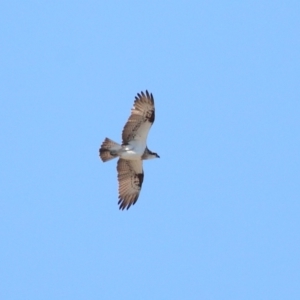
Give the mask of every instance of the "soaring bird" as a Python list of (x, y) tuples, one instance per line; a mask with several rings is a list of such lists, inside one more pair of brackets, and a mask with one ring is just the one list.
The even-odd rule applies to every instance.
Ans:
[(103, 162), (119, 157), (117, 166), (119, 189), (119, 209), (129, 209), (130, 206), (135, 204), (138, 199), (141, 189), (144, 177), (143, 166), (142, 160), (145, 160), (155, 158), (159, 158), (158, 154), (149, 150), (147, 146), (147, 137), (150, 129), (155, 119), (155, 108), (153, 95), (146, 90), (145, 92), (137, 93), (130, 116), (122, 131), (122, 143), (121, 145), (106, 137), (99, 150), (99, 155)]

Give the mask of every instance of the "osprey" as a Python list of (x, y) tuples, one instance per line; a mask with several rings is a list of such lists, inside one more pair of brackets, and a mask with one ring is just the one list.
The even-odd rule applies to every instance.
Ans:
[(123, 210), (135, 204), (138, 199), (141, 189), (144, 177), (143, 166), (142, 160), (145, 160), (155, 158), (159, 158), (158, 154), (149, 150), (146, 143), (147, 137), (150, 129), (155, 119), (155, 111), (153, 95), (146, 90), (145, 92), (138, 93), (135, 99), (131, 114), (123, 129), (122, 136), (122, 146), (108, 138), (105, 139), (99, 150), (99, 155), (103, 162), (119, 157), (117, 166), (119, 189), (119, 208)]

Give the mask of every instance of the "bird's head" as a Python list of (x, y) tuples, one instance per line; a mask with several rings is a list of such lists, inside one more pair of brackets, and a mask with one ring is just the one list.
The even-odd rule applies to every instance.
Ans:
[(160, 158), (160, 156), (156, 153), (152, 153), (152, 154), (154, 157), (152, 158)]
[(153, 159), (156, 158), (160, 158), (160, 156), (156, 153), (151, 151), (147, 148), (146, 148), (144, 153), (142, 157), (143, 160)]
[(157, 153), (153, 152), (149, 153), (145, 156), (144, 160), (145, 159), (149, 159), (160, 158), (160, 157)]

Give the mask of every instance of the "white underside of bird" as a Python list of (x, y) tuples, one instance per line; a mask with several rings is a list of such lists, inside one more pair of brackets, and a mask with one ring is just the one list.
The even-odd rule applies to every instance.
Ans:
[(111, 148), (111, 154), (114, 155), (114, 154), (120, 157), (121, 158), (129, 160), (134, 160), (141, 159), (141, 158), (144, 153), (146, 148), (146, 144), (133, 140), (128, 143), (128, 145), (119, 145)]

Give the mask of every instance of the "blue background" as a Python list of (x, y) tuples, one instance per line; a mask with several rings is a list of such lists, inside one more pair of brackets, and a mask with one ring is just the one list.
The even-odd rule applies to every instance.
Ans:
[[(0, 299), (293, 299), (300, 299), (300, 120), (300, 1), (263, 1), (3, 1), (0, 5), (0, 129), (0, 259)], [(145, 179), (138, 203), (127, 211), (119, 211), (117, 204), (116, 160), (103, 164), (98, 157), (98, 148), (106, 136), (121, 142), (121, 132), (130, 112), (136, 93), (146, 89), (153, 93), (156, 103), (156, 119), (149, 136), (148, 147), (162, 158), (144, 162)]]

